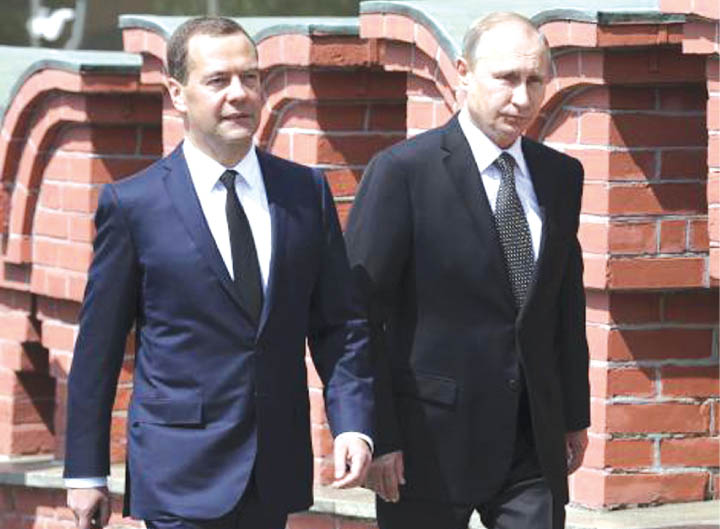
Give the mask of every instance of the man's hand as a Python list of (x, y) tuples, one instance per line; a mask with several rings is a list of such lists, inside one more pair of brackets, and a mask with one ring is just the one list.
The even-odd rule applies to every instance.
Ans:
[(588, 444), (587, 429), (566, 433), (566, 451), (568, 475), (573, 473), (580, 467)]
[(400, 497), (399, 490), (399, 484), (405, 484), (403, 455), (402, 451), (396, 451), (382, 455), (372, 461), (365, 483), (365, 486), (373, 490), (384, 500), (390, 502), (398, 502)]
[(75, 516), (77, 529), (100, 529), (108, 524), (111, 512), (110, 505), (109, 490), (105, 487), (100, 488), (85, 488), (69, 489), (67, 495), (67, 502), (68, 506), (73, 512)]
[(356, 435), (339, 435), (335, 440), (334, 447), (334, 455), (335, 481), (331, 484), (335, 488), (349, 488), (361, 485), (365, 479), (371, 459), (370, 449), (368, 445), (364, 440)]

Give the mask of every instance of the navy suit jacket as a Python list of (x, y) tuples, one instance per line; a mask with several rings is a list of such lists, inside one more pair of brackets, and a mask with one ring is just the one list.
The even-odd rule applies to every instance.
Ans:
[(372, 382), (366, 358), (367, 322), (354, 310), (347, 289), (350, 274), (341, 232), (330, 191), (320, 172), (258, 151), (271, 214), (273, 245), (268, 287), (260, 322), (251, 321), (240, 292), (231, 279), (207, 225), (181, 150), (179, 146), (173, 153), (133, 177), (104, 186), (96, 215), (97, 235), (68, 387), (68, 416), (65, 477), (107, 476), (109, 468), (110, 417), (127, 334), (134, 324), (137, 342), (133, 394), (128, 413), (126, 513), (146, 520), (168, 515), (190, 518), (216, 518), (233, 508), (246, 488), (253, 466), (260, 499), (279, 513), (307, 508), (312, 502), (312, 460), (305, 353), (306, 337), (318, 372), (324, 383), (327, 415), (334, 435), (352, 430), (371, 435)]

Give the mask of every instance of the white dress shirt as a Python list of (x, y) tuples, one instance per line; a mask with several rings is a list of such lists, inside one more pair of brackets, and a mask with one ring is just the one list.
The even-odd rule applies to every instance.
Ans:
[[(234, 169), (239, 174), (235, 179), (235, 191), (249, 221), (256, 248), (264, 291), (267, 291), (272, 251), (272, 238), (271, 219), (264, 181), (255, 148), (251, 148), (243, 159), (233, 167), (227, 168), (196, 147), (189, 138), (185, 138), (182, 149), (196, 194), (216, 245), (230, 275), (234, 280), (233, 265), (229, 232), (225, 210), (225, 205), (227, 190), (219, 179), (226, 169)], [(89, 477), (87, 478), (65, 478), (66, 488), (89, 488), (107, 486), (107, 477)], [(373, 442), (368, 436), (357, 432), (343, 432), (337, 436), (336, 440), (347, 435), (355, 435), (366, 441), (372, 450)]]
[(482, 184), (493, 212), (495, 214), (497, 197), (501, 180), (501, 174), (499, 169), (494, 163), (503, 151), (508, 152), (513, 158), (515, 162), (515, 184), (517, 193), (528, 222), (535, 261), (538, 257), (541, 241), (542, 225), (543, 221), (529, 170), (522, 151), (520, 137), (508, 148), (503, 150), (485, 135), (473, 122), (466, 105), (459, 114), (458, 118), (461, 129), (469, 143), (482, 180)]

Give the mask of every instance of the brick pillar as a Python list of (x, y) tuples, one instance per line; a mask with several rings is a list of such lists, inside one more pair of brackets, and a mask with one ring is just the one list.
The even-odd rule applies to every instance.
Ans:
[(707, 75), (707, 90), (708, 94), (707, 109), (708, 149), (707, 157), (708, 171), (707, 194), (709, 217), (708, 227), (710, 250), (710, 277), (713, 284), (717, 285), (720, 280), (720, 61), (717, 56), (708, 56), (706, 69)]
[[(580, 233), (586, 267), (588, 337), (591, 354), (592, 419), (589, 450), (582, 469), (571, 479), (572, 500), (591, 507), (613, 507), (622, 505), (704, 500), (718, 495), (711, 479), (716, 479), (720, 446), (717, 434), (718, 380), (718, 291), (708, 288), (707, 187), (706, 93), (701, 83), (676, 86), (605, 86), (576, 91), (563, 102), (553, 121), (545, 127), (548, 143), (584, 160), (586, 177)], [(623, 61), (622, 56), (605, 59)]]
[(0, 377), (0, 450), (0, 456), (34, 456), (51, 452), (54, 445), (54, 425), (53, 420), (55, 383), (48, 373), (48, 355), (38, 342), (38, 323), (34, 316), (33, 297), (27, 292), (21, 292), (5, 289), (0, 289)]

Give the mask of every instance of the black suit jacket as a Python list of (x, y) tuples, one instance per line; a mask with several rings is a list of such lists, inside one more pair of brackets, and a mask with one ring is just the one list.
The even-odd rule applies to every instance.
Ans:
[(376, 430), (377, 453), (404, 450), (407, 485), (404, 496), (478, 505), (489, 498), (504, 481), (513, 456), (519, 404), (524, 375), (540, 466), (558, 501), (567, 501), (567, 485), (564, 434), (589, 425), (588, 355), (585, 331), (582, 259), (577, 237), (583, 172), (579, 161), (525, 138), (521, 143), (544, 220), (535, 277), (523, 308), (516, 311), (491, 210), (471, 149), (455, 117), (446, 126), (429, 131), (378, 154), (366, 169), (345, 234), (358, 297), (369, 311), (376, 372), (377, 423)]
[(334, 434), (352, 430), (371, 435), (372, 389), (367, 353), (367, 321), (351, 306), (349, 292), (350, 271), (332, 197), (321, 172), (257, 151), (270, 207), (273, 246), (267, 294), (259, 324), (249, 316), (242, 294), (232, 281), (205, 220), (180, 148), (132, 178), (104, 186), (96, 216), (97, 236), (68, 387), (68, 420), (65, 477), (105, 476), (108, 471), (111, 410), (127, 332), (134, 323), (137, 335), (133, 394), (128, 413), (127, 512), (138, 518), (150, 519), (170, 515), (186, 518), (215, 518), (229, 511), (239, 500), (253, 471), (261, 500), (280, 513), (303, 509), (312, 503), (312, 461), (305, 353), (306, 337), (317, 369), (324, 383), (328, 418)]

